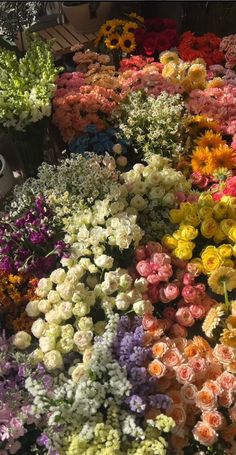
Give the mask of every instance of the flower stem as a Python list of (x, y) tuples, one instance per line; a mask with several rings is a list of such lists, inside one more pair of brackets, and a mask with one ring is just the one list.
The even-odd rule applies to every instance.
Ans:
[(230, 303), (228, 298), (228, 294), (226, 286), (226, 282), (224, 280), (223, 284), (224, 290), (224, 294), (225, 304), (226, 310), (229, 314), (230, 310)]

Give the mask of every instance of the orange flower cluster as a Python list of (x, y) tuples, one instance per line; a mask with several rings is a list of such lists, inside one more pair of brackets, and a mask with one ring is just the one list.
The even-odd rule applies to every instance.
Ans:
[(29, 333), (33, 322), (32, 318), (29, 318), (25, 311), (26, 304), (30, 301), (38, 298), (35, 294), (35, 290), (38, 281), (36, 278), (21, 274), (17, 275), (10, 274), (0, 271), (0, 316), (3, 321), (3, 326), (11, 332), (16, 332), (23, 329)]

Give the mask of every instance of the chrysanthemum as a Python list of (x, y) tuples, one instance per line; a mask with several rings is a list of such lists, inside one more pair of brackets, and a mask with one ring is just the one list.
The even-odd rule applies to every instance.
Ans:
[(164, 65), (168, 64), (169, 63), (173, 63), (177, 64), (179, 61), (180, 60), (178, 54), (175, 52), (169, 51), (165, 51), (167, 52), (163, 52), (160, 57), (160, 63)]
[(220, 340), (221, 343), (227, 345), (227, 346), (231, 346), (232, 348), (236, 348), (236, 329), (224, 329), (221, 335)]
[(175, 62), (171, 61), (166, 64), (165, 65), (162, 71), (162, 76), (165, 78), (171, 78), (176, 76), (177, 74), (177, 67), (175, 63)]
[(218, 148), (221, 144), (222, 145), (227, 143), (222, 139), (222, 137), (219, 133), (215, 133), (211, 130), (206, 130), (205, 133), (196, 139), (195, 142), (199, 147), (207, 147), (210, 149), (214, 148)]
[(231, 267), (227, 267), (221, 266), (220, 268), (213, 272), (209, 278), (208, 279), (208, 283), (214, 293), (222, 295), (224, 294), (224, 287), (225, 285), (227, 291), (231, 291), (236, 288), (236, 271)]
[(224, 85), (225, 81), (221, 78), (220, 77), (216, 77), (214, 78), (207, 83), (207, 88), (211, 88), (222, 87), (220, 86)]
[(206, 146), (205, 148), (201, 147), (196, 147), (192, 155), (191, 165), (192, 165), (193, 172), (199, 172), (204, 175), (211, 175), (213, 172), (215, 168), (213, 161), (212, 155), (208, 148)]
[(212, 149), (211, 151), (213, 155), (214, 167), (216, 168), (223, 167), (228, 169), (232, 169), (235, 165), (234, 160), (234, 151), (228, 146), (223, 144), (216, 148), (217, 149)]
[(221, 304), (217, 304), (219, 305), (214, 305), (209, 311), (202, 325), (202, 329), (206, 335), (207, 337), (211, 338), (216, 327), (219, 325), (221, 317), (224, 315), (224, 306)]
[(120, 47), (120, 35), (117, 33), (112, 33), (107, 37), (105, 41), (105, 45), (110, 49), (112, 50), (117, 49)]
[(195, 125), (194, 124), (200, 129), (207, 129), (205, 128), (211, 129), (214, 131), (219, 131), (220, 129), (220, 127), (218, 123), (212, 119), (209, 118), (202, 115), (197, 115), (192, 117), (191, 116), (190, 123), (191, 124)]
[(136, 44), (134, 35), (131, 33), (126, 33), (120, 36), (120, 46), (123, 52), (130, 53), (134, 51), (136, 47)]
[(220, 167), (215, 170), (213, 174), (213, 177), (220, 181), (224, 181), (228, 178), (232, 176), (232, 171), (224, 167)]
[(195, 63), (191, 65), (188, 71), (188, 76), (190, 77), (191, 81), (196, 82), (200, 81), (205, 80), (206, 76), (206, 69), (204, 65), (203, 64)]

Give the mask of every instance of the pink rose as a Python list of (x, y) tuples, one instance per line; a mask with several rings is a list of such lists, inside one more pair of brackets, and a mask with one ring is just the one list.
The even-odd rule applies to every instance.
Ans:
[(217, 438), (217, 434), (215, 430), (209, 426), (209, 424), (205, 422), (200, 422), (200, 421), (194, 426), (193, 431), (194, 439), (198, 441), (202, 444), (208, 447), (212, 445), (216, 442)]
[(157, 274), (155, 273), (151, 273), (151, 274), (147, 276), (147, 280), (150, 284), (154, 284), (156, 285), (160, 283), (160, 280)]
[(152, 303), (156, 303), (158, 301), (159, 297), (159, 291), (157, 287), (155, 286), (151, 286), (148, 290), (148, 297), (151, 302)]
[(160, 281), (168, 281), (173, 274), (173, 270), (171, 265), (170, 264), (166, 264), (166, 265), (161, 266), (159, 270), (158, 271), (158, 276)]
[(174, 308), (170, 307), (166, 307), (163, 311), (163, 317), (167, 319), (169, 319), (173, 321), (175, 321), (175, 317), (176, 311)]
[(187, 329), (179, 324), (177, 323), (176, 323), (172, 325), (169, 332), (170, 336), (175, 337), (186, 337), (187, 335)]
[(205, 315), (205, 309), (203, 305), (197, 305), (194, 304), (190, 305), (189, 309), (194, 319), (200, 319), (204, 317)]
[(162, 253), (153, 253), (151, 257), (152, 262), (158, 266), (158, 268), (159, 268), (165, 265), (170, 264), (171, 264), (171, 258), (168, 254)]
[(192, 285), (194, 283), (194, 279), (195, 279), (193, 275), (189, 273), (185, 273), (183, 277), (183, 284), (186, 285)]
[(176, 370), (176, 378), (178, 382), (184, 384), (187, 382), (192, 382), (194, 379), (195, 374), (194, 373), (193, 369), (187, 364), (183, 364), (179, 366), (178, 367)]
[(181, 191), (178, 191), (175, 193), (178, 203), (184, 202), (186, 201), (186, 197), (185, 193)]
[(137, 263), (136, 268), (137, 271), (141, 276), (146, 277), (152, 273), (152, 268), (150, 264), (149, 260), (142, 260)]
[(184, 299), (187, 304), (193, 303), (196, 304), (201, 302), (200, 293), (196, 286), (188, 285), (186, 285), (182, 290), (182, 295)]
[(190, 383), (185, 383), (181, 388), (180, 393), (181, 397), (185, 403), (190, 404), (194, 404), (197, 391), (197, 387), (194, 385)]
[(162, 303), (169, 303), (170, 300), (166, 297), (164, 287), (160, 287), (159, 290), (159, 298)]
[(234, 390), (236, 385), (235, 376), (232, 374), (226, 371), (224, 371), (218, 378), (217, 380), (220, 385), (224, 390), (228, 390), (232, 391)]
[(191, 175), (191, 179), (194, 185), (198, 186), (200, 189), (204, 189), (208, 186), (209, 182), (209, 179), (205, 176), (200, 173), (201, 172), (196, 172), (192, 174)]
[(173, 368), (179, 365), (182, 361), (182, 356), (180, 352), (175, 348), (171, 348), (166, 351), (162, 358), (162, 362), (164, 363), (166, 367), (171, 368)]
[(155, 253), (161, 253), (163, 250), (163, 248), (161, 244), (157, 242), (149, 242), (145, 245), (145, 249), (148, 256), (150, 256)]
[(174, 284), (171, 284), (171, 283), (167, 285), (165, 289), (164, 287), (164, 293), (166, 298), (170, 300), (169, 301), (175, 300), (179, 295), (179, 291), (178, 287)]
[(141, 261), (146, 259), (146, 252), (144, 247), (138, 247), (137, 249), (136, 247), (135, 254), (135, 258), (137, 262)]
[(206, 364), (206, 360), (202, 357), (198, 355), (196, 355), (189, 360), (189, 364), (195, 373), (197, 378), (199, 378), (206, 374), (206, 368), (207, 370)]
[(186, 308), (182, 307), (183, 308), (179, 308), (176, 313), (176, 320), (179, 324), (184, 326), (185, 327), (191, 327), (194, 323), (195, 322), (193, 317), (189, 309), (190, 308), (184, 307)]

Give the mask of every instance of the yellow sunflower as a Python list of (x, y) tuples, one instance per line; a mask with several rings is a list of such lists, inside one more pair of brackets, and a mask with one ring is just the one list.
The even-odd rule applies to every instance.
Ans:
[(129, 33), (133, 33), (135, 29), (137, 29), (139, 27), (137, 23), (133, 22), (129, 21), (131, 22), (126, 22), (124, 26), (123, 31), (124, 34)]
[(223, 140), (221, 135), (219, 133), (215, 133), (211, 130), (207, 130), (207, 131), (195, 140), (195, 142), (198, 146), (203, 147), (208, 147), (209, 149), (213, 148), (217, 148), (221, 145), (227, 144), (225, 143), (227, 142)]
[(199, 172), (204, 175), (211, 175), (213, 172), (215, 168), (213, 158), (211, 153), (207, 147), (196, 147), (192, 155), (191, 165), (194, 172)]
[(224, 288), (225, 286), (226, 290), (231, 292), (234, 289), (236, 289), (236, 271), (231, 267), (229, 267), (221, 266), (211, 274), (211, 275), (208, 279), (208, 283), (212, 291), (216, 293), (217, 294), (223, 295), (224, 293)]
[(138, 21), (138, 22), (142, 22), (143, 24), (144, 20), (144, 17), (138, 15), (134, 12), (133, 12), (129, 14), (129, 17), (134, 19)]
[(134, 36), (132, 33), (127, 33), (120, 36), (120, 46), (123, 52), (130, 53), (134, 51), (136, 47), (136, 44)]
[(217, 168), (222, 168), (233, 169), (235, 164), (234, 163), (234, 151), (229, 146), (225, 144), (221, 144), (218, 148), (212, 150), (212, 154), (214, 163), (215, 170)]
[(114, 50), (119, 48), (120, 46), (120, 35), (117, 33), (112, 33), (106, 38), (105, 43), (106, 47), (109, 49)]
[(197, 115), (189, 118), (189, 125), (195, 126), (200, 129), (211, 129), (214, 131), (219, 131), (220, 129), (220, 127), (218, 123), (212, 119), (206, 117), (202, 115)]

